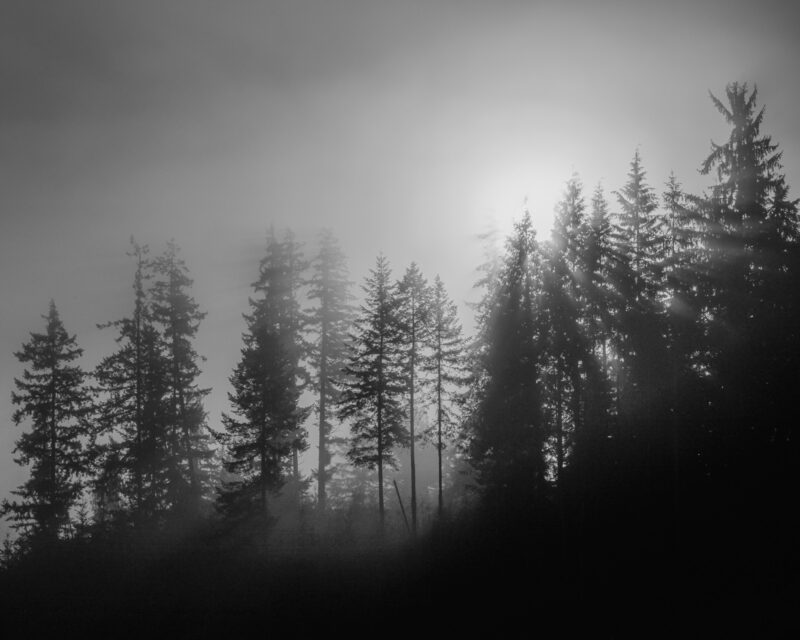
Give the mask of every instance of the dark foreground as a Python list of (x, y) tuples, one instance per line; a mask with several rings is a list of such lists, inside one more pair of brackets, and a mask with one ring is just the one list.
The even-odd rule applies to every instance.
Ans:
[(21, 561), (0, 573), (0, 605), (5, 638), (32, 637), (43, 632), (76, 633), (91, 637), (238, 637), (251, 630), (259, 636), (304, 637), (321, 632), (361, 637), (488, 631), (494, 637), (553, 631), (582, 630), (606, 635), (627, 632), (648, 636), (663, 633), (693, 635), (699, 631), (744, 630), (762, 635), (798, 629), (798, 542), (789, 523), (756, 509), (722, 518), (715, 507), (682, 523), (680, 532), (644, 512), (636, 516), (620, 505), (602, 526), (564, 528), (560, 514), (540, 511), (536, 517), (494, 513), (464, 517), (441, 524), (417, 542), (384, 547), (373, 543), (282, 552), (232, 545), (206, 532), (178, 540), (121, 543), (75, 542)]

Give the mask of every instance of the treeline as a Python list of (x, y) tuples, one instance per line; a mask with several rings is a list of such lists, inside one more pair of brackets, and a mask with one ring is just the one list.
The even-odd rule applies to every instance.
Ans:
[[(333, 507), (346, 511), (355, 494), (363, 494), (375, 473), (380, 527), (385, 519), (383, 469), (397, 466), (397, 448), (409, 448), (411, 458), (409, 528), (417, 531), (415, 450), (423, 438), (438, 450), (438, 510), (443, 511), (443, 451), (455, 436), (455, 398), (466, 380), (463, 360), (465, 345), (456, 309), (439, 277), (429, 284), (415, 264), (410, 265), (401, 279), (394, 281), (387, 259), (381, 255), (363, 287), (364, 301), (357, 309), (344, 255), (331, 231), (322, 233), (316, 259), (308, 262), (290, 230), (279, 236), (270, 229), (249, 304), (240, 359), (231, 376), (230, 411), (222, 414), (222, 432), (209, 427), (203, 400), (211, 390), (198, 387), (202, 357), (193, 349), (194, 338), (205, 315), (189, 292), (193, 281), (174, 241), (156, 258), (132, 239), (129, 255), (135, 263), (131, 316), (98, 326), (116, 331), (116, 350), (89, 373), (76, 364), (82, 353), (51, 302), (44, 333), (34, 333), (16, 357), (27, 366), (13, 393), (15, 423), (30, 422), (31, 427), (17, 442), (17, 463), (30, 465), (31, 477), (2, 508), (20, 534), (14, 545), (23, 551), (68, 539), (117, 536), (136, 531), (190, 531), (205, 523), (229, 532), (264, 534), (282, 513), (313, 505), (308, 486), (315, 479), (317, 512), (326, 513), (337, 452), (361, 473), (343, 478)], [(310, 478), (301, 473), (300, 455), (308, 448), (308, 428), (317, 428), (318, 464)], [(340, 422), (350, 425), (350, 438), (333, 437), (333, 427)], [(422, 430), (417, 419), (426, 406), (433, 417)]]
[(506, 515), (535, 512), (557, 524), (565, 555), (602, 554), (625, 543), (654, 551), (733, 552), (745, 558), (769, 545), (789, 563), (791, 527), (786, 505), (797, 488), (796, 398), (800, 389), (800, 234), (797, 199), (790, 199), (777, 145), (760, 132), (764, 111), (756, 106), (756, 91), (735, 83), (727, 87), (725, 100), (711, 99), (730, 127), (730, 134), (701, 162), (701, 173), (713, 176), (715, 184), (703, 195), (685, 193), (674, 173), (668, 177), (659, 195), (649, 181), (637, 149), (623, 187), (607, 196), (599, 185), (588, 197), (578, 176), (570, 178), (556, 212), (551, 240), (539, 242), (527, 214), (515, 225), (502, 257), (485, 265), (486, 295), (477, 309), (479, 323), (465, 432), (472, 459), (484, 484), (487, 508)]
[[(623, 187), (607, 195), (599, 184), (588, 196), (577, 174), (567, 182), (549, 241), (538, 239), (526, 212), (506, 240), (504, 251), (481, 266), (483, 298), (476, 306), (477, 332), (470, 342), (464, 338), (455, 306), (438, 276), (431, 284), (414, 263), (396, 281), (382, 255), (364, 282), (360, 306), (355, 305), (345, 259), (332, 233), (323, 234), (316, 258), (308, 263), (294, 235), (269, 233), (250, 301), (240, 359), (230, 378), (230, 407), (219, 433), (208, 428), (193, 341), (203, 314), (189, 292), (191, 280), (174, 244), (155, 260), (135, 242), (130, 255), (136, 263), (132, 316), (103, 326), (117, 331), (117, 349), (90, 374), (74, 363), (82, 353), (51, 305), (45, 333), (33, 335), (16, 356), (28, 367), (16, 384), (14, 421), (31, 423), (17, 443), (18, 462), (31, 465), (31, 477), (2, 508), (19, 532), (21, 549), (70, 537), (183, 526), (212, 521), (227, 531), (241, 527), (263, 532), (276, 523), (279, 500), (309, 505), (309, 483), (316, 482), (316, 513), (347, 508), (347, 499), (331, 501), (335, 453), (342, 452), (360, 485), (377, 476), (378, 530), (385, 526), (386, 467), (395, 465), (398, 449), (408, 448), (410, 466), (409, 532), (419, 529), (415, 449), (424, 438), (438, 452), (438, 515), (445, 513), (443, 454), (457, 445), (474, 468), (487, 522), (512, 522), (523, 537), (532, 521), (554, 527), (563, 558), (589, 556), (631, 526), (641, 534), (632, 543), (679, 549), (699, 531), (750, 531), (771, 526), (777, 543), (786, 544), (780, 507), (796, 489), (797, 439), (792, 415), (800, 385), (800, 228), (797, 200), (790, 199), (777, 145), (760, 132), (764, 111), (756, 106), (756, 91), (735, 83), (727, 87), (725, 100), (711, 99), (730, 126), (729, 138), (713, 147), (700, 169), (715, 181), (703, 195), (686, 193), (672, 174), (659, 192), (651, 185), (637, 149)], [(301, 474), (300, 455), (308, 448), (308, 429), (318, 432), (317, 467), (310, 479)], [(346, 440), (333, 436), (339, 422), (350, 430)]]

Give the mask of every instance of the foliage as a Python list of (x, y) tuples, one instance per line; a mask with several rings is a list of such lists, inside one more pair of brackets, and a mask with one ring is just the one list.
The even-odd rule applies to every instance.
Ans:
[(13, 494), (20, 497), (20, 501), (3, 501), (2, 512), (10, 515), (14, 528), (21, 530), (30, 543), (51, 542), (64, 535), (71, 522), (71, 510), (77, 503), (89, 470), (85, 449), (85, 439), (88, 433), (87, 417), (91, 410), (91, 398), (86, 387), (86, 373), (75, 362), (84, 353), (77, 345), (76, 337), (66, 332), (55, 304), (52, 300), (47, 315), (43, 316), (47, 326), (44, 333), (31, 333), (30, 339), (15, 355), (20, 362), (28, 365), (21, 378), (14, 378), (16, 391), (12, 393), (12, 403), (18, 406), (13, 415), (15, 425), (30, 419), (30, 430), (22, 434), (15, 444), (16, 464), (30, 465), (30, 478)]

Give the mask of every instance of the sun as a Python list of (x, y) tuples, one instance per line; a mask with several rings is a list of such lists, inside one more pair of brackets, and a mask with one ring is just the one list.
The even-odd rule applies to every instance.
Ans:
[(535, 229), (540, 240), (549, 238), (552, 226), (554, 208), (561, 197), (568, 176), (559, 176), (555, 170), (538, 163), (528, 163), (501, 167), (490, 172), (479, 187), (477, 196), (481, 209), (487, 212), (494, 227), (505, 237), (512, 231), (514, 223), (520, 219), (525, 210), (529, 211)]

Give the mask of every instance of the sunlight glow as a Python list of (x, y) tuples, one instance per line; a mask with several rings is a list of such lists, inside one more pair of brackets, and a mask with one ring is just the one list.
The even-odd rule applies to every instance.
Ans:
[(568, 175), (560, 175), (552, 169), (540, 164), (521, 164), (501, 168), (490, 174), (479, 188), (477, 195), (481, 208), (489, 212), (498, 230), (504, 237), (512, 231), (514, 222), (520, 218), (525, 208), (529, 211), (540, 242), (549, 238), (552, 225), (554, 208), (562, 194)]

